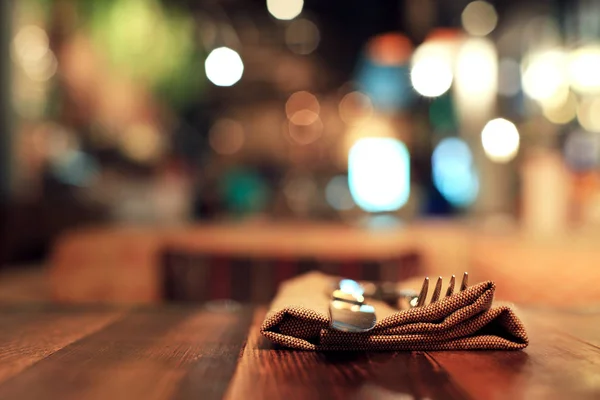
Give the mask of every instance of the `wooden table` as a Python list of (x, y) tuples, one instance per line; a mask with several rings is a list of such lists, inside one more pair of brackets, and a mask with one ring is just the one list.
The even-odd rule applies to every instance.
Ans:
[(89, 307), (27, 306), (20, 305), (0, 307), (0, 399), (218, 399), (292, 399), (296, 398), (443, 399), (483, 398), (492, 399), (600, 399), (600, 311), (581, 314), (522, 309), (522, 316), (531, 336), (531, 345), (524, 352), (415, 352), (393, 353), (322, 353), (290, 351), (275, 348), (260, 336), (258, 329), (265, 310), (243, 307), (237, 311), (216, 312), (202, 308), (173, 307), (125, 309)]

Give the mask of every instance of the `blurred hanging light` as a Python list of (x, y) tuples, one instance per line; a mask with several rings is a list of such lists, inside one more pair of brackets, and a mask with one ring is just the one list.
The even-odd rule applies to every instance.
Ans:
[(485, 36), (492, 32), (496, 26), (498, 21), (498, 15), (493, 5), (485, 1), (473, 1), (466, 6), (462, 13), (461, 18), (462, 24), (465, 31), (474, 36)]
[(577, 118), (580, 125), (585, 129), (590, 132), (600, 132), (600, 98), (596, 97), (592, 98), (583, 99), (580, 103), (577, 109)]
[(368, 96), (358, 91), (355, 91), (345, 94), (339, 105), (339, 115), (343, 122), (349, 125), (354, 125), (365, 121), (373, 114), (373, 108), (371, 100)]
[(211, 51), (205, 62), (205, 70), (207, 78), (214, 84), (217, 86), (232, 86), (240, 80), (243, 74), (244, 66), (241, 58), (237, 52), (227, 47), (220, 47)]
[(410, 157), (406, 146), (400, 140), (389, 138), (364, 138), (357, 141), (350, 150), (348, 160), (348, 180), (351, 194), (354, 200), (359, 207), (368, 212), (382, 212), (398, 210), (407, 202), (410, 194)]
[(488, 122), (483, 129), (481, 135), (481, 139), (484, 151), (490, 160), (500, 163), (504, 163), (513, 159), (516, 155), (519, 148), (519, 144), (520, 140), (519, 133), (515, 125), (511, 122), (502, 118), (497, 118)]
[(411, 81), (414, 88), (419, 94), (428, 97), (436, 97), (441, 95), (450, 89), (453, 80), (452, 63), (451, 55), (443, 43), (434, 42), (428, 43), (426, 42), (417, 49), (413, 57), (413, 62), (411, 72)]
[(568, 70), (570, 83), (573, 89), (582, 93), (596, 93), (600, 92), (600, 45), (590, 45), (578, 49), (571, 53), (568, 63)]
[(242, 149), (245, 139), (243, 126), (237, 121), (229, 119), (219, 119), (214, 123), (209, 132), (209, 143), (211, 147), (217, 154), (228, 155), (234, 154)]
[(348, 180), (346, 176), (342, 175), (338, 175), (331, 179), (326, 186), (325, 193), (327, 203), (333, 208), (340, 211), (348, 210), (354, 207), (354, 203), (348, 185)]
[(298, 16), (302, 12), (304, 1), (302, 0), (267, 0), (267, 8), (270, 14), (277, 19), (282, 20), (291, 20)]
[(307, 55), (313, 52), (318, 46), (320, 39), (320, 33), (318, 27), (311, 21), (304, 18), (295, 20), (286, 28), (285, 37), (286, 44), (291, 51), (297, 54), (303, 55)]
[(472, 154), (466, 142), (458, 138), (446, 138), (441, 140), (435, 148), (432, 157), (432, 173), (433, 181), (435, 186), (448, 202), (456, 206), (461, 207), (467, 206), (473, 203), (477, 196), (479, 188), (478, 178), (473, 166), (473, 161)]
[(544, 116), (551, 122), (555, 124), (566, 124), (572, 121), (576, 117), (577, 113), (577, 108), (578, 106), (576, 96), (570, 91), (567, 96), (562, 103), (558, 104), (547, 104), (549, 105), (542, 104), (542, 111)]
[(568, 85), (566, 73), (566, 61), (564, 52), (557, 50), (553, 50), (531, 55), (524, 60), (524, 65), (522, 77), (522, 83), (524, 92), (532, 99), (542, 102), (554, 102), (561, 101), (567, 93)]

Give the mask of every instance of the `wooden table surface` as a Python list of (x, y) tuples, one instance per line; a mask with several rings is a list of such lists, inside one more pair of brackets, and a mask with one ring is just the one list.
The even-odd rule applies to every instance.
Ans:
[(0, 308), (0, 399), (219, 399), (335, 398), (402, 399), (600, 399), (600, 313), (563, 313), (535, 310), (520, 310), (532, 342), (525, 351), (503, 352), (314, 353), (276, 349), (259, 335), (258, 328), (265, 310), (244, 307), (237, 311), (221, 312), (203, 308), (169, 306), (160, 308), (129, 309), (19, 305)]

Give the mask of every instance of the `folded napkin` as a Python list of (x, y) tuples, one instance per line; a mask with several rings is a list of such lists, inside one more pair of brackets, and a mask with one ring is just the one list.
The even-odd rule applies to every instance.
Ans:
[(405, 310), (397, 310), (382, 302), (368, 302), (375, 307), (377, 322), (373, 330), (363, 333), (340, 332), (330, 328), (329, 308), (332, 277), (316, 272), (311, 272), (283, 283), (266, 316), (261, 328), (261, 333), (273, 342), (289, 348), (320, 351), (389, 350), (515, 350), (526, 348), (528, 344), (528, 338), (523, 325), (512, 309), (505, 305), (493, 304), (495, 285), (490, 281), (477, 284), (426, 306)]

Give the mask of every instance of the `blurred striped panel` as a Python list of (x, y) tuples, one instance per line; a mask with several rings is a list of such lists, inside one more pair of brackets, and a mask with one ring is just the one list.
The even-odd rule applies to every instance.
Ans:
[(249, 256), (226, 256), (200, 253), (195, 254), (178, 250), (168, 250), (162, 255), (163, 289), (165, 300), (187, 302), (198, 302), (222, 299), (231, 299), (243, 302), (267, 303), (273, 298), (280, 283), (301, 274), (316, 270), (331, 275), (336, 275), (358, 280), (381, 281), (399, 281), (423, 274), (422, 258), (415, 252), (407, 252), (391, 259), (379, 260), (367, 260), (321, 261), (315, 258), (279, 259), (258, 258)]

